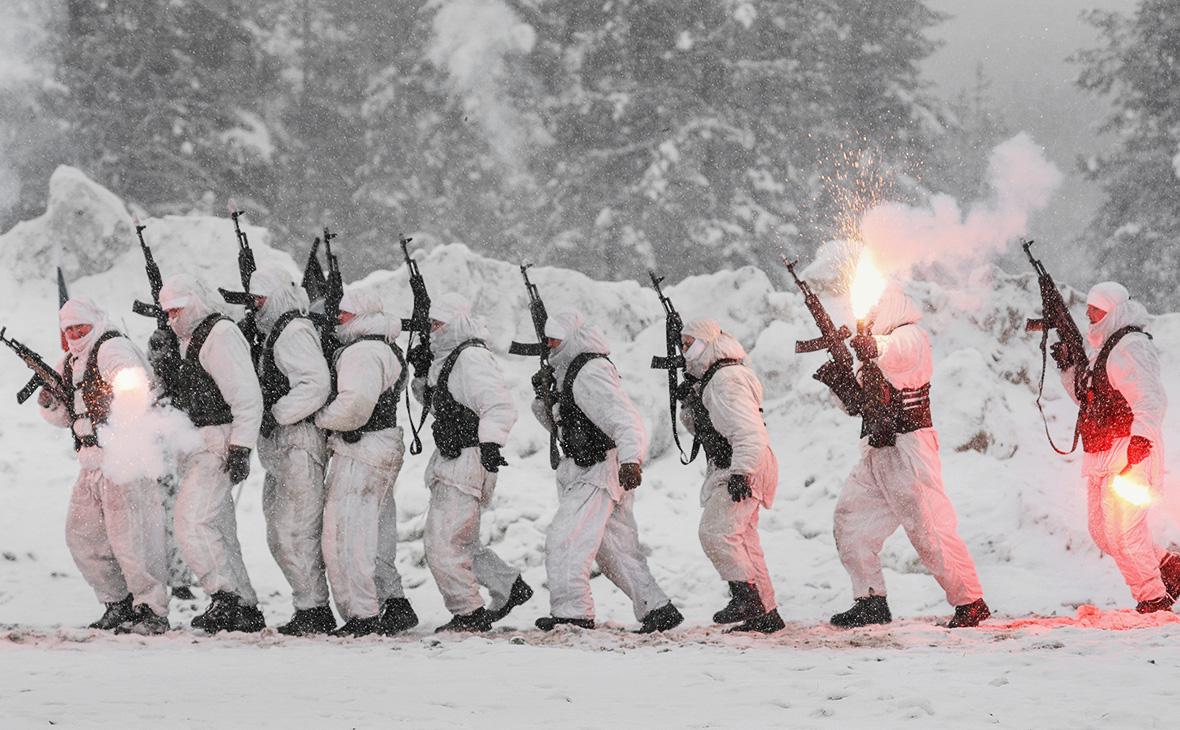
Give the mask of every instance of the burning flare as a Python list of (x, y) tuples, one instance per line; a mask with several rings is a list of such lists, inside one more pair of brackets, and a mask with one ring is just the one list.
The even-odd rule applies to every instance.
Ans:
[(863, 320), (880, 298), (886, 287), (887, 282), (885, 277), (876, 266), (872, 259), (871, 254), (866, 247), (860, 254), (850, 289), (851, 303), (854, 316), (859, 321)]
[(142, 369), (131, 367), (127, 367), (117, 372), (113, 380), (112, 387), (116, 393), (146, 392), (148, 388), (148, 384), (146, 375)]
[(1121, 474), (1114, 477), (1111, 483), (1111, 488), (1116, 495), (1125, 502), (1133, 506), (1142, 507), (1148, 506), (1152, 501), (1152, 496), (1148, 486), (1134, 481)]

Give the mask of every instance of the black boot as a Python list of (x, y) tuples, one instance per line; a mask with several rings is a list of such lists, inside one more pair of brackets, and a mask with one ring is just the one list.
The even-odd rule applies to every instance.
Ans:
[(418, 625), (419, 619), (408, 600), (403, 597), (400, 598), (389, 598), (384, 603), (379, 616), (379, 622), (378, 633), (388, 636), (397, 634), (408, 630)]
[(535, 620), (535, 626), (544, 631), (552, 631), (557, 625), (564, 624), (572, 625), (582, 629), (591, 630), (595, 628), (595, 623), (593, 619), (586, 619), (564, 618), (549, 616), (544, 616)]
[(337, 623), (330, 607), (326, 606), (321, 606), (309, 609), (297, 609), (289, 623), (276, 627), (279, 634), (290, 636), (303, 636), (307, 635), (329, 633), (337, 628)]
[(128, 595), (119, 601), (105, 604), (106, 608), (103, 615), (96, 621), (90, 624), (87, 628), (103, 630), (113, 630), (122, 624), (133, 619), (134, 615), (132, 604), (132, 594)]
[(684, 621), (684, 617), (670, 601), (663, 606), (652, 610), (643, 618), (641, 627), (633, 633), (646, 634), (665, 631), (674, 628)]
[(446, 624), (435, 629), (435, 633), (446, 632), (485, 632), (490, 630), (492, 622), (490, 613), (481, 607), (466, 615), (454, 615), (451, 621)]
[(346, 621), (343, 626), (330, 632), (330, 635), (334, 637), (355, 638), (373, 634), (377, 631), (379, 623), (379, 616), (364, 618), (352, 618)]
[(1146, 614), (1162, 611), (1171, 611), (1174, 603), (1173, 599), (1169, 596), (1164, 596), (1159, 598), (1147, 601), (1142, 601), (1137, 604), (1136, 609), (1137, 613)]
[(1160, 564), (1161, 577), (1167, 592), (1173, 599), (1180, 599), (1180, 556), (1175, 553), (1168, 553), (1162, 560)]
[(886, 624), (891, 622), (891, 614), (885, 596), (870, 595), (868, 596), (855, 598), (854, 605), (847, 611), (833, 615), (830, 620), (831, 625), (844, 628), (865, 626), (873, 624)]
[(964, 628), (975, 627), (991, 616), (990, 609), (981, 597), (974, 602), (956, 607), (954, 617), (947, 623), (947, 628)]
[(727, 633), (757, 632), (767, 634), (772, 634), (785, 628), (785, 624), (778, 612), (776, 608), (758, 616), (745, 621), (725, 631)]
[(115, 629), (116, 634), (125, 634), (129, 633), (144, 636), (164, 634), (171, 628), (167, 618), (157, 614), (144, 603), (134, 607), (134, 615), (132, 619), (122, 624)]
[(266, 627), (264, 615), (257, 606), (239, 606), (238, 620), (232, 630), (249, 633), (256, 633), (261, 631)]
[(736, 623), (760, 617), (766, 613), (759, 596), (755, 585), (751, 583), (736, 582), (732, 581), (728, 583), (731, 596), (730, 602), (713, 616), (714, 623), (721, 624)]
[(501, 608), (495, 611), (488, 612), (492, 622), (497, 622), (504, 618), (517, 606), (521, 605), (530, 600), (534, 593), (533, 589), (525, 582), (521, 576), (518, 576), (512, 585), (509, 597), (507, 603)]
[(211, 634), (221, 631), (235, 631), (239, 623), (240, 604), (237, 595), (227, 591), (217, 591), (211, 597), (211, 601), (205, 612), (192, 620), (191, 626)]

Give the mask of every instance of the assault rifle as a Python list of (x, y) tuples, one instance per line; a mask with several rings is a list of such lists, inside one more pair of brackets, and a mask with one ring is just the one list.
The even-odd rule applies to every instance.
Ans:
[(665, 277), (657, 277), (653, 270), (648, 272), (654, 289), (665, 312), (665, 330), (666, 356), (652, 356), (651, 369), (663, 369), (667, 371), (669, 398), (669, 411), (674, 442), (679, 451), (682, 464), (689, 464), (697, 457), (698, 445), (694, 438), (691, 455), (686, 455), (679, 439), (677, 420), (677, 402), (680, 397), (681, 383), (678, 371), (686, 367), (682, 346), (683, 319), (667, 296), (663, 293), (660, 285)]
[[(402, 318), (402, 327), (409, 335), (407, 346), (407, 358), (416, 350), (425, 354), (424, 359), (431, 360), (430, 341), (431, 322), (429, 317), (431, 301), (424, 279), (416, 262), (408, 253), (408, 245), (413, 238), (400, 235), (399, 242), (407, 267), (413, 300), (411, 318)], [(429, 404), (424, 404), (420, 420), (415, 424), (410, 403), (409, 388), (406, 392), (406, 409), (409, 417), (412, 436), (410, 452), (415, 455), (420, 454), (423, 448), (419, 434), (429, 410)], [(418, 341), (415, 346), (415, 336)]]
[[(533, 264), (525, 263), (520, 265), (520, 270), (523, 276), (529, 301), (530, 316), (537, 339), (537, 343), (521, 343), (513, 341), (509, 348), (509, 354), (539, 357), (540, 368), (536, 377), (540, 380), (534, 384), (539, 392), (548, 418), (553, 418), (553, 408), (556, 401), (556, 383), (553, 369), (549, 363), (549, 349), (544, 331), (547, 320), (547, 314), (545, 306), (537, 288), (529, 279), (528, 270)], [(556, 469), (561, 460), (557, 442), (557, 430), (555, 426), (550, 431), (550, 467)]]
[[(57, 282), (59, 297), (59, 310), (64, 307), (69, 298), (69, 295), (61, 266), (56, 267)], [(60, 331), (60, 344), (63, 352), (68, 351), (68, 345), (64, 331)]]
[(327, 282), (322, 268), (319, 262), (318, 253), (321, 242), (320, 238), (316, 237), (309, 253), (301, 284), (307, 293), (310, 301), (313, 303), (318, 300), (324, 299)]
[(219, 291), (226, 303), (246, 306), (246, 316), (237, 324), (249, 343), (254, 363), (259, 361), (263, 344), (263, 339), (255, 321), (257, 310), (254, 296), (250, 289), (251, 279), (257, 268), (254, 256), (246, 234), (241, 228), (239, 218), (246, 213), (237, 209), (235, 202), (231, 199), (227, 205), (234, 225), (238, 248), (238, 265), (242, 288), (242, 292), (234, 292), (219, 287)]
[(828, 386), (840, 400), (849, 414), (855, 416), (861, 414), (865, 394), (855, 376), (853, 355), (844, 342), (852, 335), (846, 325), (836, 328), (823, 304), (807, 283), (798, 277), (795, 268), (799, 263), (782, 256), (784, 264), (804, 296), (805, 303), (821, 334), (818, 338), (796, 342), (795, 353), (807, 353), (826, 350), (831, 358), (816, 371), (813, 377)]
[(162, 383), (166, 394), (172, 395), (174, 389), (170, 381), (178, 371), (180, 363), (180, 355), (178, 338), (169, 325), (167, 312), (160, 305), (160, 294), (163, 286), (162, 275), (151, 250), (144, 238), (143, 233), (147, 226), (142, 224), (136, 216), (133, 222), (140, 246), (144, 256), (146, 273), (152, 296), (151, 305), (136, 299), (133, 303), (132, 310), (135, 314), (156, 319), (157, 328), (150, 342), (153, 351), (160, 353), (154, 357), (153, 366)]
[(343, 294), (343, 283), (338, 260), (332, 251), (331, 240), (338, 235), (330, 232), (325, 226), (322, 236), (328, 268), (323, 295), (324, 299), (324, 312), (325, 326), (321, 332), (322, 348), (327, 358), (331, 359), (339, 344), (334, 335), (334, 329), (338, 322)]
[(33, 373), (33, 377), (16, 395), (17, 404), (23, 404), (38, 388), (42, 388), (72, 412), (73, 403), (66, 395), (66, 389), (63, 381), (59, 373), (46, 363), (44, 359), (34, 351), (18, 341), (5, 337), (6, 328), (0, 327), (0, 342), (6, 345), (16, 353)]
[(1089, 366), (1083, 338), (1053, 278), (1047, 271), (1042, 262), (1034, 257), (1031, 251), (1033, 240), (1021, 240), (1022, 246), (1037, 275), (1042, 303), (1042, 317), (1037, 319), (1029, 318), (1026, 323), (1026, 332), (1041, 332), (1040, 348), (1043, 362), (1036, 403), (1041, 413), (1049, 443), (1058, 454), (1065, 455), (1075, 452), (1080, 436), (1079, 428), (1081, 413), (1075, 426), (1072, 445), (1069, 451), (1062, 451), (1055, 443), (1049, 431), (1047, 418), (1044, 413), (1042, 400), (1048, 355), (1048, 338), (1051, 331), (1056, 331), (1060, 342), (1066, 347), (1070, 364), (1074, 371), (1074, 392), (1079, 402), (1084, 402), (1086, 374)]

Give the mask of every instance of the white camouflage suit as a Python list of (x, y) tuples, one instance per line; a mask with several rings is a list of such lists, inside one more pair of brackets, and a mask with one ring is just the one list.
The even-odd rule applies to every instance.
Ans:
[[(649, 612), (670, 602), (652, 575), (641, 548), (634, 513), (634, 492), (624, 490), (619, 480), (620, 463), (644, 463), (648, 442), (642, 418), (622, 387), (616, 368), (602, 357), (585, 364), (573, 386), (574, 401), (587, 417), (617, 444), (603, 461), (585, 468), (577, 465), (572, 458), (562, 458), (557, 471), (558, 507), (546, 536), (546, 565), (552, 617), (593, 620), (595, 613), (589, 577), (596, 559), (601, 572), (632, 600), (635, 617), (641, 621)], [(570, 363), (581, 353), (609, 354), (609, 346), (600, 328), (586, 323), (580, 314), (570, 312), (549, 316), (545, 335), (562, 341), (549, 357), (559, 390)], [(552, 417), (545, 414), (542, 400), (534, 399), (533, 413), (548, 429), (556, 419), (556, 404)]]
[(400, 320), (386, 314), (379, 296), (367, 291), (348, 291), (340, 304), (341, 311), (356, 315), (348, 324), (337, 326), (335, 332), (342, 345), (335, 358), (337, 395), (316, 416), (317, 427), (332, 432), (327, 442), (331, 456), (327, 477), (327, 494), (324, 512), (322, 547), (329, 582), (338, 611), (345, 620), (375, 618), (386, 599), (404, 597), (401, 579), (395, 564), (397, 535), (395, 484), (404, 460), (403, 428), (396, 427), (365, 433), (354, 443), (347, 443), (339, 433), (355, 430), (368, 422), (383, 392), (395, 387), (402, 375), (403, 367), (386, 341), (356, 341), (366, 335), (380, 335), (391, 344), (401, 332)]
[[(1160, 563), (1169, 553), (1153, 541), (1147, 519), (1151, 504), (1135, 505), (1120, 498), (1111, 488), (1111, 482), (1127, 465), (1127, 450), (1131, 437), (1116, 438), (1110, 451), (1084, 454), (1083, 471), (1087, 484), (1089, 530), (1098, 548), (1114, 559), (1136, 601), (1150, 601), (1167, 595), (1160, 573)], [(1124, 336), (1112, 350), (1107, 361), (1107, 374), (1111, 384), (1126, 400), (1133, 414), (1131, 435), (1147, 438), (1153, 446), (1147, 459), (1131, 468), (1128, 479), (1148, 486), (1153, 502), (1162, 497), (1165, 456), (1163, 424), (1167, 403), (1157, 348), (1150, 339), (1140, 333)], [(1088, 354), (1091, 366), (1107, 339), (1125, 326), (1137, 326), (1146, 329), (1150, 317), (1141, 303), (1131, 300), (1126, 289), (1115, 282), (1105, 282), (1092, 287), (1086, 302), (1108, 313), (1097, 323), (1090, 326), (1086, 337), (1092, 350)], [(1076, 401), (1071, 369), (1061, 374), (1067, 393)]]
[[(778, 464), (770, 444), (761, 409), (763, 388), (754, 372), (744, 364), (718, 368), (700, 397), (714, 427), (732, 446), (732, 459), (729, 468), (718, 468), (712, 461), (708, 464), (700, 497), (703, 509), (699, 527), (699, 538), (704, 551), (724, 581), (754, 584), (767, 613), (778, 606), (760, 543), (758, 528), (760, 508), (771, 508), (778, 483)], [(707, 319), (689, 323), (682, 332), (696, 340), (686, 353), (686, 372), (696, 378), (700, 378), (719, 360), (746, 360), (746, 352), (739, 342), (721, 329), (715, 321)], [(730, 475), (746, 474), (753, 497), (734, 502), (727, 488)], [(681, 411), (682, 422), (692, 433), (694, 425), (690, 410)]]
[[(103, 472), (104, 453), (100, 446), (83, 446), (78, 453), (80, 469), (70, 500), (66, 524), (66, 543), (79, 570), (102, 603), (116, 603), (131, 593), (134, 605), (148, 605), (159, 617), (168, 615), (167, 569), (162, 496), (154, 479), (135, 479), (120, 485)], [(86, 336), (68, 341), (69, 351), (55, 369), (63, 375), (66, 359), (71, 361), (75, 414), (87, 414), (81, 386), (93, 345), (111, 328), (104, 313), (88, 300), (71, 299), (60, 309), (61, 328), (88, 323), (92, 328)], [(140, 371), (137, 381), (147, 388), (149, 368), (143, 356), (126, 337), (114, 337), (101, 344), (97, 358), (98, 371), (105, 382), (112, 385), (117, 375), (126, 368)], [(41, 412), (46, 421), (60, 427), (71, 428), (70, 417), (64, 405), (54, 400), (47, 408), (42, 400)], [(73, 432), (80, 437), (95, 435), (94, 424), (85, 416), (73, 424)]]
[[(505, 605), (520, 571), (506, 564), (494, 551), (480, 543), (481, 510), (491, 503), (498, 475), (483, 468), (479, 446), (465, 447), (456, 459), (446, 459), (436, 448), (425, 471), (425, 484), (431, 495), (424, 531), (425, 558), (450, 613), (465, 616), (485, 606), (478, 587), (486, 587), (491, 597), (490, 610), (497, 611)], [(448, 379), (448, 390), (456, 402), (479, 415), (478, 442), (504, 446), (518, 415), (494, 354), (486, 348), (468, 347), (458, 357)], [(437, 384), (444, 361), (458, 345), (473, 338), (487, 341), (489, 335), (485, 326), (471, 315), (470, 304), (460, 294), (448, 293), (432, 306), (430, 318), (445, 324), (430, 335), (434, 358), (427, 380), (432, 390)], [(424, 399), (426, 382), (416, 377), (412, 386), (420, 401)]]
[[(957, 515), (943, 488), (938, 435), (935, 428), (925, 428), (906, 434), (898, 434), (894, 447), (873, 448), (862, 438), (861, 459), (846, 481), (835, 508), (834, 531), (840, 559), (851, 578), (855, 598), (887, 594), (879, 553), (886, 539), (901, 525), (921, 560), (945, 592), (951, 606), (969, 605), (982, 597), (982, 591), (972, 558), (957, 531)], [(921, 317), (920, 309), (896, 285), (889, 286), (867, 318), (872, 321), (879, 355), (876, 361), (888, 382), (896, 388), (917, 388), (929, 383), (933, 373), (932, 351), (927, 333), (917, 323)]]
[[(181, 456), (178, 469), (179, 485), (173, 516), (176, 538), (184, 558), (207, 595), (222, 591), (235, 594), (243, 607), (256, 606), (258, 601), (246, 570), (238, 537), (231, 479), (226, 467), (226, 458), (230, 445), (253, 449), (257, 441), (262, 415), (262, 398), (248, 343), (236, 323), (227, 319), (215, 324), (198, 354), (198, 361), (211, 377), (232, 413), (231, 424), (208, 426), (197, 429), (203, 445), (198, 450)], [(178, 275), (166, 281), (161, 292), (161, 306), (167, 310), (179, 310), (177, 316), (170, 317), (170, 325), (178, 337), (181, 356), (185, 356), (194, 331), (203, 320), (215, 311), (209, 291), (204, 283), (188, 275)]]
[[(326, 436), (309, 418), (325, 404), (331, 392), (331, 377), (318, 332), (310, 318), (298, 317), (290, 321), (273, 344), (273, 365), (289, 380), (291, 391), (273, 404), (270, 413), (277, 425), (270, 435), (259, 437), (258, 454), (266, 473), (262, 500), (270, 551), (291, 587), (294, 609), (303, 610), (327, 606), (330, 600), (321, 544), (325, 496), (324, 476), (327, 459)], [(251, 291), (267, 298), (255, 317), (259, 329), (268, 339), (278, 319), (289, 311), (308, 312), (307, 295), (291, 276), (278, 269), (261, 269), (252, 276)]]

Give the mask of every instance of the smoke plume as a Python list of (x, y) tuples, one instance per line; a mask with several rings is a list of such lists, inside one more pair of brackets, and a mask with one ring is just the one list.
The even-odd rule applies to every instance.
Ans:
[(940, 264), (953, 271), (964, 273), (1005, 252), (1018, 237), (1027, 234), (1030, 215), (1046, 206), (1062, 180), (1062, 173), (1045, 156), (1043, 148), (1023, 132), (993, 148), (989, 162), (990, 198), (973, 203), (965, 213), (954, 198), (942, 194), (933, 196), (927, 206), (919, 207), (896, 203), (878, 205), (865, 213), (860, 223), (861, 240), (871, 249), (878, 264), (893, 272), (903, 272), (916, 266)]
[(137, 369), (127, 369), (119, 372), (114, 381), (115, 394), (107, 424), (99, 428), (99, 440), (103, 448), (103, 473), (116, 484), (126, 484), (141, 480), (155, 480), (175, 472), (177, 459), (180, 455), (197, 450), (202, 443), (199, 434), (185, 415), (171, 408), (153, 405), (154, 397), (144, 372)]

